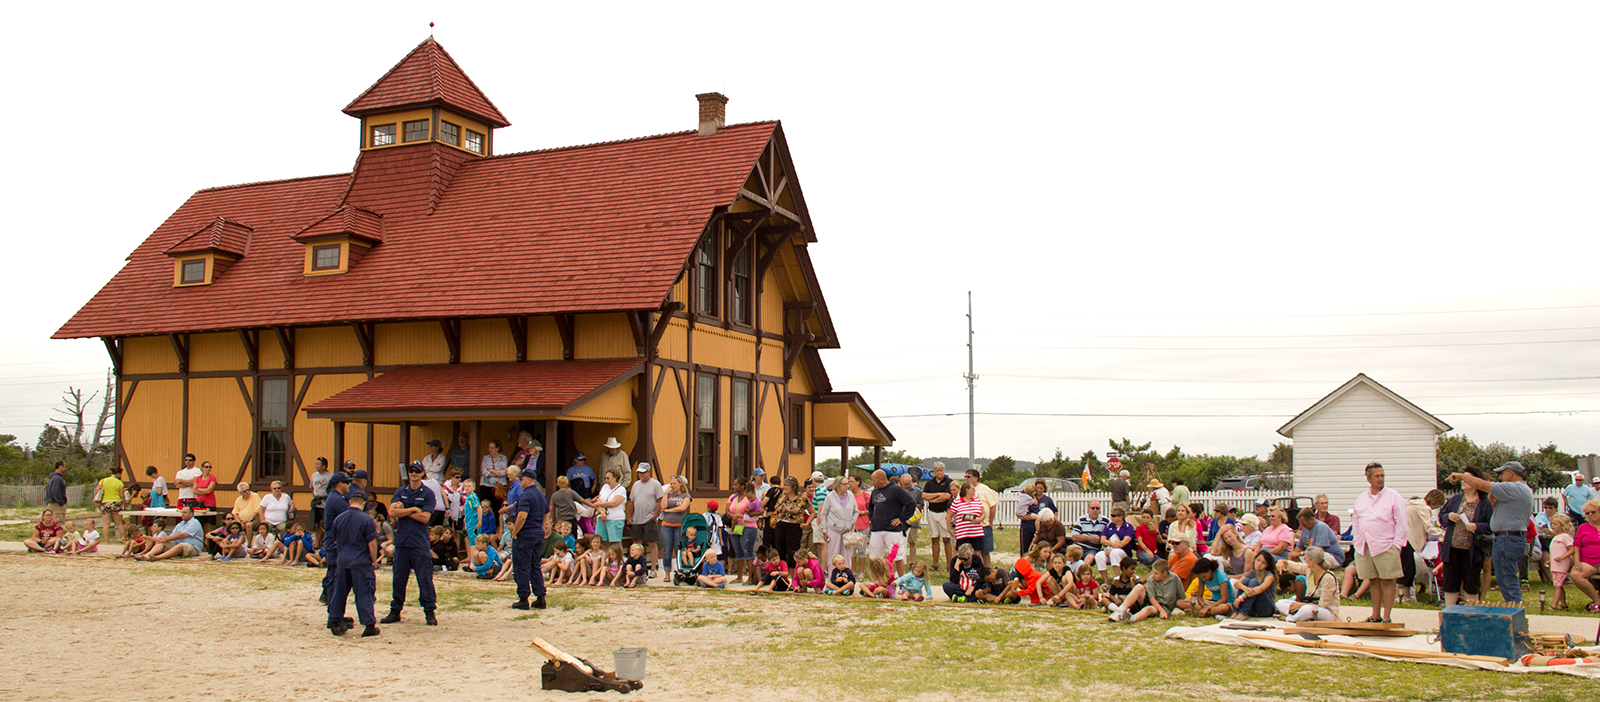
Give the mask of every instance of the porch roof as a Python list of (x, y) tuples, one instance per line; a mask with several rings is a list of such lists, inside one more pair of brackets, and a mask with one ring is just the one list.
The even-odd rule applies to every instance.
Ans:
[(813, 445), (838, 446), (848, 441), (850, 446), (888, 446), (893, 444), (895, 438), (859, 394), (854, 392), (834, 392), (815, 397), (814, 408)]
[[(643, 359), (613, 359), (605, 360), (547, 361), (452, 364), (401, 366), (306, 407), (307, 417), (346, 421), (386, 423), (470, 418), (474, 419), (552, 417), (567, 416), (641, 371)], [(612, 407), (601, 416), (585, 417), (594, 421), (631, 422), (623, 408)]]

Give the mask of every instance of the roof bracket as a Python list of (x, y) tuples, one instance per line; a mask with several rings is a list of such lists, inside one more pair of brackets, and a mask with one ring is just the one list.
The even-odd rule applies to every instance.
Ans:
[(570, 314), (556, 314), (555, 318), (556, 326), (562, 342), (562, 360), (571, 361), (574, 357), (575, 323), (575, 316)]
[(369, 323), (357, 322), (352, 324), (362, 351), (363, 360), (362, 365), (367, 368), (372, 368), (374, 364), (374, 340), (375, 332), (374, 325)]
[(295, 370), (295, 337), (293, 327), (274, 327), (274, 331), (279, 343), (283, 358), (282, 365), (283, 370)]
[(181, 374), (187, 374), (189, 365), (189, 334), (184, 334), (170, 333), (168, 337), (174, 349), (178, 364), (178, 372)]
[(461, 321), (457, 319), (443, 319), (439, 323), (448, 347), (448, 362), (453, 365), (460, 362)]
[(527, 359), (528, 340), (527, 336), (528, 326), (527, 318), (522, 316), (510, 316), (506, 318), (516, 349), (516, 361), (524, 363)]
[(255, 331), (240, 329), (238, 334), (247, 356), (247, 369), (253, 372), (258, 370), (259, 362), (259, 333)]
[(102, 340), (110, 357), (115, 375), (122, 376), (123, 358), (122, 341), (120, 337), (102, 337)]
[(676, 313), (684, 308), (684, 303), (676, 301), (672, 301), (665, 304), (661, 309), (661, 315), (651, 332), (648, 347), (651, 357), (657, 355), (660, 343), (669, 325), (670, 321)]

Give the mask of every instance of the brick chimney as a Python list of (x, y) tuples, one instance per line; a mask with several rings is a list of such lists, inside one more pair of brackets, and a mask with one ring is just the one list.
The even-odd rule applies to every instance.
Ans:
[(700, 136), (712, 136), (725, 124), (726, 105), (728, 98), (720, 93), (712, 92), (695, 95), (699, 103), (698, 116), (698, 127)]

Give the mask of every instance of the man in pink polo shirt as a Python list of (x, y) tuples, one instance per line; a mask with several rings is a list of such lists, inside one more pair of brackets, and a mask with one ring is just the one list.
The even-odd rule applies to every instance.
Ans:
[(1397, 591), (1396, 579), (1402, 575), (1401, 550), (1408, 542), (1406, 502), (1398, 492), (1385, 487), (1384, 469), (1380, 463), (1372, 462), (1365, 467), (1365, 474), (1371, 490), (1362, 492), (1356, 499), (1352, 524), (1358, 577), (1370, 582), (1369, 592), (1372, 603), (1372, 614), (1366, 622), (1389, 622)]

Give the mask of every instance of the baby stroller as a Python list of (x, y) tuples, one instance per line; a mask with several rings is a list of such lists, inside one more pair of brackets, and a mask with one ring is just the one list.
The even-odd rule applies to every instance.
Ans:
[[(705, 556), (709, 533), (708, 525), (704, 515), (700, 513), (689, 513), (684, 518), (676, 548), (678, 555), (673, 564), (672, 581), (674, 585), (697, 582)], [(695, 536), (688, 536), (692, 528)]]

